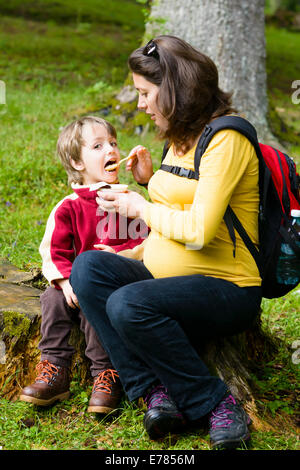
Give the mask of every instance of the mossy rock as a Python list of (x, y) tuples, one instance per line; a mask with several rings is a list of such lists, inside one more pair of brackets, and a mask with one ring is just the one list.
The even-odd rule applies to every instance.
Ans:
[(19, 285), (8, 283), (0, 282), (0, 317), (7, 311), (25, 314), (30, 318), (34, 318), (39, 315), (40, 309), (39, 298), (41, 293), (38, 289), (31, 287), (23, 285)]
[[(123, 133), (124, 131), (131, 135), (140, 131), (145, 133), (151, 130), (155, 129), (155, 125), (145, 113), (138, 110), (137, 107), (137, 95), (130, 78), (125, 83), (123, 88), (115, 95), (106, 96), (102, 95), (96, 95), (96, 99), (95, 104), (88, 107), (84, 107), (76, 110), (75, 114), (77, 117), (90, 114), (99, 115), (105, 119), (115, 120), (117, 122), (121, 124)], [(101, 106), (99, 109), (99, 102), (101, 102)], [(125, 99), (127, 95), (129, 99)]]

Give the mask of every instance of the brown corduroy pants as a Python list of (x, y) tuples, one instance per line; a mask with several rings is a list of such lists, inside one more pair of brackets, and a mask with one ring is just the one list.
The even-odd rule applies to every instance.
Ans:
[(85, 336), (86, 347), (85, 354), (91, 362), (90, 370), (93, 377), (104, 370), (109, 368), (114, 369), (106, 352), (100, 342), (95, 331), (79, 308), (75, 309), (70, 308), (66, 301), (62, 290), (59, 290), (49, 286), (40, 297), (42, 315), (41, 330), (42, 338), (38, 346), (41, 352), (41, 360), (46, 360), (57, 365), (70, 368), (72, 357), (75, 351), (73, 347), (69, 344), (69, 339), (72, 328), (76, 319)]

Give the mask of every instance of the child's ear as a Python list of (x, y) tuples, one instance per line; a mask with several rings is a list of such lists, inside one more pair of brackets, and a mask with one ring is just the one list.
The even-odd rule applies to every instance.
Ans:
[(85, 168), (84, 163), (81, 161), (75, 162), (77, 161), (74, 161), (71, 157), (70, 159), (70, 163), (73, 168), (78, 171), (83, 171)]

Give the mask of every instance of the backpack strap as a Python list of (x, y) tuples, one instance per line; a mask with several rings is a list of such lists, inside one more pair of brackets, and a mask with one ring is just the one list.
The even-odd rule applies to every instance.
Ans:
[(236, 249), (236, 238), (235, 234), (233, 221), (232, 219), (231, 212), (232, 210), (230, 206), (227, 206), (227, 208), (223, 217), (224, 221), (228, 231), (233, 244), (233, 256), (235, 259)]
[(276, 154), (279, 165), (282, 178), (283, 185), (282, 192), (282, 200), (283, 206), (286, 212), (286, 214), (290, 214), (290, 201), (284, 173), (280, 156), (279, 155), (278, 150), (274, 149)]
[[(255, 246), (238, 218), (232, 208), (228, 206), (225, 213), (224, 220), (227, 226), (228, 230), (229, 229), (227, 224), (232, 225), (236, 229), (247, 248), (253, 257), (257, 265), (260, 274), (262, 274), (262, 265), (260, 259), (260, 255), (258, 250)], [(228, 221), (226, 223), (225, 215)]]
[(222, 116), (214, 120), (207, 125), (206, 125), (197, 145), (194, 157), (194, 168), (199, 170), (201, 158), (214, 135), (220, 130), (229, 129), (236, 130), (247, 138), (254, 147), (259, 161), (259, 181), (260, 207), (259, 216), (261, 221), (264, 222), (265, 207), (269, 184), (271, 180), (271, 173), (264, 160), (258, 140), (256, 130), (249, 121), (239, 116)]
[(251, 143), (254, 147), (257, 153), (261, 154), (256, 131), (252, 124), (243, 118), (239, 116), (222, 116), (210, 122), (205, 128), (201, 135), (196, 148), (194, 159), (194, 166), (195, 170), (199, 169), (200, 163), (201, 158), (208, 146), (211, 140), (215, 134), (221, 130), (226, 129), (230, 129), (235, 130), (239, 132), (245, 136)]
[(169, 144), (167, 140), (164, 145), (160, 169), (171, 173), (181, 177), (185, 177), (189, 179), (199, 179), (199, 171), (198, 173), (190, 169), (187, 169), (182, 167), (169, 165), (164, 164), (163, 161), (167, 153), (169, 148)]
[(161, 163), (162, 163), (167, 153), (169, 148), (169, 144), (168, 140), (166, 140), (164, 145), (161, 159)]
[(185, 177), (189, 179), (198, 179), (195, 171), (181, 167), (168, 165), (164, 164), (161, 164), (160, 169), (165, 171), (169, 172), (178, 176)]
[[(266, 201), (267, 188), (270, 181), (270, 173), (264, 164), (264, 162), (258, 140), (256, 131), (250, 122), (239, 116), (223, 116), (214, 120), (207, 125), (201, 135), (197, 145), (194, 157), (194, 167), (199, 170), (201, 158), (214, 135), (221, 130), (226, 129), (236, 130), (247, 138), (254, 147), (259, 161), (260, 188), (264, 188), (262, 195), (260, 214), (263, 216), (264, 212), (263, 208), (264, 208)], [(236, 239), (234, 230), (235, 228), (253, 257), (256, 263), (260, 273), (262, 273), (262, 269), (259, 252), (252, 241), (238, 218), (229, 204), (224, 215), (224, 221), (227, 227), (229, 234), (234, 246), (233, 253), (235, 257)]]
[(213, 136), (219, 131), (225, 129), (231, 129), (236, 130), (242, 134), (251, 142), (255, 149), (260, 161), (263, 161), (259, 145), (256, 131), (250, 122), (239, 116), (224, 116), (214, 119), (210, 124), (206, 125), (200, 137), (195, 151), (194, 160), (194, 171), (185, 169), (179, 167), (162, 164), (169, 148), (169, 144), (168, 141), (165, 142), (162, 155), (162, 163), (160, 169), (170, 172), (179, 176), (183, 176), (192, 179), (199, 180), (199, 170), (201, 158), (205, 152)]

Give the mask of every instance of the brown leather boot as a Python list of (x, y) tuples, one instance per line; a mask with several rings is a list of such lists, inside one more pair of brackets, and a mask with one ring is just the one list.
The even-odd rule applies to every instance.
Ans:
[(122, 394), (122, 387), (116, 370), (111, 369), (107, 369), (95, 377), (94, 382), (91, 398), (89, 402), (88, 412), (104, 413), (105, 414), (110, 412), (117, 408)]
[(34, 383), (24, 388), (21, 393), (20, 400), (32, 403), (41, 406), (48, 406), (59, 400), (63, 400), (68, 398), (70, 393), (69, 390), (70, 381), (69, 374), (69, 370), (65, 367), (58, 366), (51, 363), (47, 360), (42, 360), (37, 366), (38, 374)]

